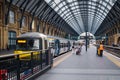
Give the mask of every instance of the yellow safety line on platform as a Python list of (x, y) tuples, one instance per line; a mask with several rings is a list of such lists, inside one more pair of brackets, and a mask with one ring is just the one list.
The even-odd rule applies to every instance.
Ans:
[(120, 59), (119, 59), (113, 55), (104, 51), (104, 55), (115, 64), (119, 67), (120, 67)]
[(72, 55), (70, 51), (69, 53), (67, 53), (63, 55), (58, 57), (60, 59), (55, 60), (53, 64), (53, 69), (55, 67), (66, 59)]

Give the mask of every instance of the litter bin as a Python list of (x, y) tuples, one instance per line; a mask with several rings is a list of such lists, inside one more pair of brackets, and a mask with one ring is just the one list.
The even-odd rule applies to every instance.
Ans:
[(7, 80), (7, 70), (3, 69), (4, 70), (0, 70), (0, 80)]

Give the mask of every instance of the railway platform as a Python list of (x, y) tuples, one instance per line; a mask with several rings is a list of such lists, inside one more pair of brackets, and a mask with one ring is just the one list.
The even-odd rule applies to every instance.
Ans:
[(92, 45), (88, 48), (88, 49), (87, 53), (85, 50), (85, 46), (82, 46), (81, 55), (71, 54), (73, 53), (69, 52), (68, 53), (61, 56), (55, 59), (54, 62), (52, 69), (51, 69), (45, 73), (46, 74), (41, 75), (34, 80), (119, 80), (120, 78), (120, 59), (116, 57), (105, 51), (104, 50), (104, 54), (103, 57), (100, 57), (96, 55), (96, 47)]
[(0, 52), (0, 56), (1, 55), (13, 54), (14, 52), (14, 50), (1, 50)]
[(1, 50), (0, 52), (0, 56), (1, 55), (13, 54), (14, 52), (14, 50)]

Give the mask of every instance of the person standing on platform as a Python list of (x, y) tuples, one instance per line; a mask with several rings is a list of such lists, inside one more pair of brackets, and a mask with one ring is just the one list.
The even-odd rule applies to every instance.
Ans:
[(6, 46), (7, 51), (9, 51), (9, 45), (7, 43)]
[(75, 48), (73, 44), (72, 49), (72, 54), (76, 53), (75, 52)]
[(100, 43), (100, 47), (99, 48), (100, 52), (100, 56), (103, 56), (103, 52), (104, 48), (102, 43)]

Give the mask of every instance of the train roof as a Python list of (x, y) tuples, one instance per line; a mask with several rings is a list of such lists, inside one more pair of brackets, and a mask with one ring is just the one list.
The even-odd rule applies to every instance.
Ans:
[(39, 37), (43, 38), (46, 38), (47, 36), (41, 33), (37, 32), (28, 32), (23, 34), (22, 34), (17, 38), (26, 38), (24, 37), (33, 38), (41, 38)]

